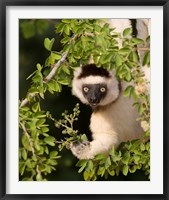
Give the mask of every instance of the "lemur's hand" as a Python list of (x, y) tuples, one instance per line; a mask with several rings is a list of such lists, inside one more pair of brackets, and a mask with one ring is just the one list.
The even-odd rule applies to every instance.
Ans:
[(95, 157), (93, 156), (91, 156), (90, 153), (90, 142), (86, 141), (82, 142), (77, 141), (75, 142), (74, 142), (70, 144), (70, 148), (73, 154), (74, 155), (79, 159), (91, 159)]

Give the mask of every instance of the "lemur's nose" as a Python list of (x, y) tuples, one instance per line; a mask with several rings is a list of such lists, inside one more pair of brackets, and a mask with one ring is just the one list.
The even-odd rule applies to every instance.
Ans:
[(95, 96), (91, 96), (93, 97), (90, 97), (90, 103), (99, 103), (99, 101)]

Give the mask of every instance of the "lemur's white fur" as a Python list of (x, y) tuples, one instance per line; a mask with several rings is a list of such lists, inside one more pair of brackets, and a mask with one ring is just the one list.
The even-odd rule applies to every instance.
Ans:
[[(89, 84), (106, 83), (108, 89), (106, 97), (98, 104), (101, 105), (96, 112), (94, 111), (91, 116), (90, 124), (90, 128), (92, 133), (93, 141), (81, 143), (77, 145), (72, 144), (70, 147), (72, 152), (77, 158), (82, 159), (92, 159), (96, 154), (100, 153), (104, 153), (108, 151), (113, 145), (116, 147), (122, 142), (142, 137), (143, 131), (139, 123), (136, 119), (138, 116), (137, 111), (132, 107), (133, 99), (125, 96), (121, 93), (127, 86), (125, 82), (121, 82), (122, 91), (119, 91), (118, 82), (115, 75), (114, 71), (110, 71), (111, 78), (109, 78), (98, 76), (90, 76), (83, 78), (78, 79), (78, 75), (82, 72), (80, 67), (74, 72), (74, 78), (72, 84), (72, 94), (78, 97), (84, 104), (89, 104), (85, 98), (82, 92), (82, 84)], [(113, 20), (112, 18), (109, 22), (112, 27), (116, 27), (117, 32), (122, 32), (126, 28), (131, 26), (130, 21), (126, 19), (119, 19)], [(141, 32), (138, 38), (146, 39), (145, 34), (145, 30), (139, 29), (143, 34), (143, 38)], [(146, 32), (147, 37), (148, 35), (148, 28), (147, 27)], [(139, 23), (143, 23), (140, 20)], [(147, 23), (150, 21), (146, 21)]]

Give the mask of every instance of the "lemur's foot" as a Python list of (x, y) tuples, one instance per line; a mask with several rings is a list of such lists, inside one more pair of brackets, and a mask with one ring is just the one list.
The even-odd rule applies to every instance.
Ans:
[(73, 154), (74, 155), (79, 159), (90, 159), (94, 157), (92, 156), (90, 156), (90, 142), (86, 141), (82, 142), (77, 141), (75, 142), (74, 142), (70, 144), (70, 148)]

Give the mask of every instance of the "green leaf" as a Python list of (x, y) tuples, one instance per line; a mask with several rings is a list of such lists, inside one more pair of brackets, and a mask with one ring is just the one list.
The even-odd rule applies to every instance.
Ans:
[(66, 71), (66, 74), (70, 75), (70, 71), (67, 65), (66, 67), (65, 64), (62, 68), (65, 73)]
[(47, 164), (52, 165), (54, 166), (58, 164), (58, 162), (57, 161), (52, 159), (48, 159), (47, 162)]
[(26, 135), (24, 134), (22, 137), (22, 144), (25, 148), (26, 149), (29, 151), (31, 151), (32, 150), (30, 145), (29, 142), (29, 141)]
[(87, 162), (84, 162), (80, 169), (79, 168), (78, 173), (81, 173), (83, 171), (87, 164)]
[(131, 151), (133, 151), (138, 148), (140, 144), (140, 140), (133, 140), (132, 142), (132, 146), (130, 150)]
[(35, 141), (34, 144), (35, 147), (37, 151), (40, 151), (41, 147), (38, 142), (39, 141)]
[(103, 154), (99, 154), (95, 156), (95, 160), (101, 160), (106, 158), (107, 157)]
[(23, 181), (33, 181), (33, 179), (28, 177), (26, 177), (21, 180)]
[(51, 142), (55, 142), (55, 138), (52, 136), (47, 136), (49, 137), (45, 137), (44, 140), (45, 142), (49, 142), (47, 141)]
[(140, 115), (143, 114), (143, 113), (145, 110), (144, 106), (141, 104), (138, 106), (138, 112)]
[(107, 169), (111, 164), (111, 160), (109, 156), (108, 156), (105, 162), (105, 168)]
[(57, 90), (56, 89), (56, 84), (57, 82), (53, 80), (51, 80), (48, 84), (48, 89), (49, 89), (53, 91)]
[(150, 149), (150, 142), (146, 143), (146, 150), (149, 151)]
[(22, 177), (23, 173), (24, 175), (25, 167), (26, 167), (25, 163), (21, 163), (20, 161), (19, 166), (19, 171)]
[(126, 151), (128, 152), (125, 152), (124, 156), (123, 154), (122, 162), (127, 165), (129, 161), (130, 157), (130, 152)]
[(117, 67), (121, 66), (123, 62), (121, 57), (117, 54), (115, 58), (115, 62), (117, 66)]
[(40, 150), (38, 151), (38, 155), (43, 155), (45, 150), (43, 146), (40, 146)]
[(58, 152), (56, 151), (52, 151), (51, 153), (50, 151), (49, 157), (52, 158), (56, 158), (58, 154)]
[(55, 26), (56, 30), (55, 32), (58, 33), (62, 33), (64, 28), (64, 23), (59, 23)]
[(131, 96), (131, 91), (133, 87), (134, 86), (129, 86), (124, 90), (123, 95), (127, 97), (127, 96)]
[(62, 19), (62, 22), (67, 23), (69, 24), (71, 21), (71, 19)]
[(23, 149), (22, 152), (22, 156), (25, 161), (27, 158), (27, 153), (25, 149)]
[(46, 165), (46, 169), (47, 173), (51, 173), (51, 167), (48, 165)]
[(126, 28), (125, 30), (124, 28), (123, 35), (125, 37), (129, 35), (131, 35), (132, 31), (132, 29), (130, 28)]
[(70, 34), (70, 28), (68, 24), (67, 23), (64, 27), (64, 32), (67, 36), (68, 35)]
[(83, 141), (87, 141), (88, 140), (86, 135), (84, 133), (81, 137), (82, 142)]
[(138, 155), (134, 155), (133, 158), (135, 163), (138, 163), (139, 159), (140, 161), (140, 156)]
[(37, 158), (34, 154), (32, 157), (32, 160), (36, 162), (37, 160)]
[(88, 160), (80, 160), (76, 163), (76, 167), (80, 167), (86, 164), (87, 164)]
[(88, 172), (92, 171), (93, 167), (93, 163), (92, 160), (89, 160), (87, 164), (86, 171)]
[(46, 143), (51, 146), (55, 146), (55, 138), (51, 136), (46, 137), (44, 139), (45, 143)]
[(31, 109), (28, 107), (21, 107), (21, 110), (24, 111), (29, 111)]
[(46, 122), (46, 119), (42, 119), (44, 118), (40, 119), (36, 122), (37, 127), (38, 126), (40, 126)]
[(149, 66), (150, 64), (150, 52), (148, 52), (150, 51), (146, 52), (144, 56), (142, 65), (144, 66), (147, 65)]
[(106, 55), (102, 55), (100, 59), (101, 64), (105, 64), (110, 62), (112, 58), (112, 54), (104, 54)]
[(135, 165), (133, 166), (129, 169), (130, 173), (135, 173), (136, 169), (137, 171), (137, 166)]
[(36, 94), (39, 93), (37, 89), (38, 88), (31, 87), (33, 88), (31, 88), (28, 90), (29, 94), (27, 95), (30, 95), (30, 93), (34, 93)]
[(149, 35), (146, 39), (146, 42), (149, 43), (150, 43), (150, 37)]
[(44, 45), (47, 50), (51, 51), (51, 49), (55, 40), (53, 37), (51, 40), (49, 38), (45, 38), (44, 43)]
[(128, 71), (125, 76), (126, 81), (129, 81), (127, 82), (131, 81), (131, 77), (132, 79), (131, 75), (132, 74)]
[(39, 63), (36, 65), (36, 66), (39, 72), (40, 70), (41, 72), (42, 67)]
[(47, 146), (45, 146), (45, 153), (48, 154), (49, 154), (49, 150)]
[(61, 86), (57, 81), (55, 87), (56, 88), (56, 92), (61, 92)]
[(65, 44), (66, 43), (70, 41), (70, 37), (67, 36), (65, 37), (61, 40), (61, 43)]
[(105, 39), (106, 38), (101, 35), (97, 35), (93, 38), (95, 38), (95, 45), (101, 47), (102, 47), (103, 50), (106, 50), (107, 48), (107, 43)]
[(120, 170), (120, 166), (117, 166), (115, 169), (116, 175), (119, 176)]
[(138, 62), (139, 58), (138, 60), (138, 55), (134, 50), (132, 53), (131, 51), (130, 57), (131, 61), (136, 62)]
[(139, 106), (139, 102), (135, 102), (135, 104), (134, 102), (132, 106), (135, 108), (137, 108)]
[(51, 54), (52, 59), (55, 61), (56, 60), (60, 60), (61, 58), (61, 54), (55, 51), (52, 51)]
[(69, 85), (69, 83), (67, 79), (62, 79), (58, 80), (58, 82), (59, 83), (63, 85)]
[(84, 29), (80, 27), (74, 32), (78, 35), (81, 35), (83, 33)]
[(140, 146), (141, 151), (145, 151), (145, 146), (142, 142)]
[(43, 179), (42, 180), (42, 176), (39, 172), (36, 176), (36, 181), (42, 181)]
[(115, 171), (113, 170), (110, 171), (109, 169), (108, 172), (111, 176), (114, 176), (115, 175)]
[(122, 48), (117, 52), (122, 55), (126, 55), (130, 53), (131, 50), (128, 48)]
[(102, 175), (103, 177), (105, 170), (105, 168), (101, 166), (99, 166), (99, 168), (97, 172), (97, 175)]
[(49, 128), (47, 127), (43, 127), (42, 126), (41, 131), (44, 133), (49, 131)]
[(51, 50), (50, 47), (50, 39), (49, 38), (45, 38), (44, 43), (45, 48), (50, 51)]
[(33, 112), (37, 113), (35, 112), (40, 111), (40, 106), (39, 102), (37, 102), (33, 104), (32, 108)]
[(86, 182), (89, 178), (90, 176), (90, 172), (89, 174), (86, 170), (83, 174), (84, 179)]
[(134, 45), (143, 44), (144, 42), (142, 39), (138, 38), (132, 38), (132, 41)]
[(39, 75), (35, 75), (32, 79), (34, 83), (38, 83), (36, 82), (40, 83), (42, 81), (42, 77)]
[(129, 168), (129, 166), (125, 165), (124, 164), (122, 171), (125, 176), (127, 176)]

